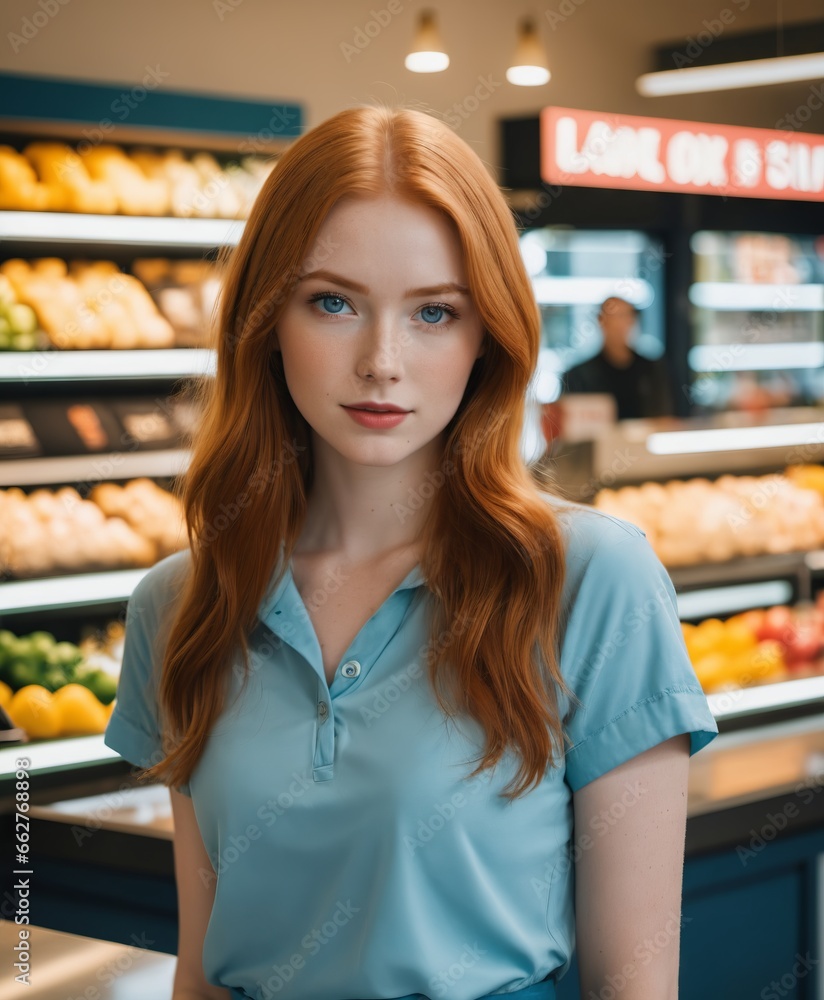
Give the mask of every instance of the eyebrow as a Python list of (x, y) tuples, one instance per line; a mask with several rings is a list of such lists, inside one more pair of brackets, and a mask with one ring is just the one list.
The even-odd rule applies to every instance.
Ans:
[[(469, 294), (468, 286), (455, 282), (447, 282), (438, 285), (409, 289), (403, 294), (405, 298), (454, 292), (465, 295)], [(314, 277), (324, 278), (363, 294), (368, 294), (369, 290), (366, 286), (324, 269), (319, 269), (300, 276), (297, 281), (304, 281)]]

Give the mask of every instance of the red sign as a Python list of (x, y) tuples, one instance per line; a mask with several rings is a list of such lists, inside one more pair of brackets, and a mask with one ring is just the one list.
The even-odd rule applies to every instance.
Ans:
[(540, 116), (541, 178), (550, 184), (726, 195), (776, 199), (824, 201), (824, 136), (773, 130), (586, 111), (555, 107), (543, 108)]

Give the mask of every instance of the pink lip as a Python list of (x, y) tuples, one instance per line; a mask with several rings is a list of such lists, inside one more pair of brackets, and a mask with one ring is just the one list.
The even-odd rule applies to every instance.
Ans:
[[(399, 407), (394, 404), (368, 401), (358, 401), (353, 404), (349, 404), (347, 408), (365, 409), (384, 412), (408, 412)], [(341, 404), (345, 406), (346, 404)]]
[(406, 411), (391, 410), (380, 412), (372, 412), (354, 407), (342, 406), (354, 421), (363, 426), (374, 429), (383, 429), (395, 427), (403, 421), (408, 414)]

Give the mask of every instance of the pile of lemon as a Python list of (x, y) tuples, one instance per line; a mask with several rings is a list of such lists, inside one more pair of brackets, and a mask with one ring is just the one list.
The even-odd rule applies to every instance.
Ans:
[(779, 642), (767, 639), (760, 641), (744, 621), (743, 616), (734, 616), (726, 621), (711, 617), (697, 625), (681, 622), (687, 649), (699, 680), (705, 692), (731, 687), (741, 687), (778, 680), (785, 676), (787, 672), (783, 645)]
[(103, 734), (115, 703), (114, 699), (109, 705), (103, 705), (87, 687), (78, 683), (66, 684), (53, 693), (43, 686), (35, 684), (26, 685), (13, 694), (10, 686), (0, 681), (0, 703), (16, 726), (24, 730), (31, 739), (45, 739), (68, 736)]

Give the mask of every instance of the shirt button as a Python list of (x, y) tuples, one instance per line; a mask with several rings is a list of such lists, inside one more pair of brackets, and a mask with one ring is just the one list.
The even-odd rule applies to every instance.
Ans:
[(325, 720), (328, 714), (328, 708), (325, 702), (319, 702), (318, 705), (318, 714), (322, 722)]
[(342, 668), (342, 674), (348, 678), (353, 678), (358, 676), (362, 667), (359, 662), (355, 660), (352, 660), (345, 663)]

